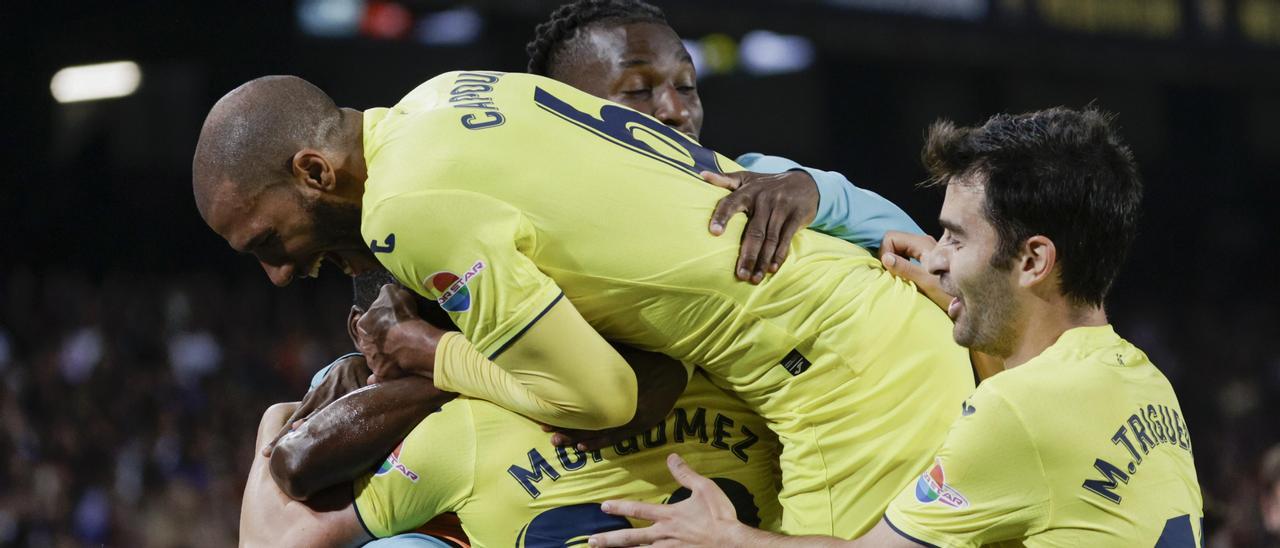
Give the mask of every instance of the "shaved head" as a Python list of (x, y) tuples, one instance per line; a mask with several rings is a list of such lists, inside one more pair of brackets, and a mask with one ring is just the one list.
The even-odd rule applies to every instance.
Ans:
[(361, 200), (367, 175), (363, 151), (363, 114), (353, 109), (339, 109), (328, 95), (305, 80), (290, 76), (268, 76), (248, 81), (221, 98), (212, 108), (203, 125), (193, 160), (193, 187), (196, 204), (203, 220), (238, 252), (254, 255), (274, 284), (284, 286), (296, 278), (317, 275), (323, 263), (333, 264), (350, 275), (379, 266), (360, 236)]
[(203, 124), (193, 161), (193, 185), (197, 206), (203, 216), (207, 216), (211, 198), (225, 182), (233, 185), (227, 189), (247, 199), (288, 178), (290, 158), (302, 148), (328, 149), (341, 126), (343, 113), (329, 96), (309, 82), (295, 76), (264, 76), (250, 81), (229, 92), (215, 104)]

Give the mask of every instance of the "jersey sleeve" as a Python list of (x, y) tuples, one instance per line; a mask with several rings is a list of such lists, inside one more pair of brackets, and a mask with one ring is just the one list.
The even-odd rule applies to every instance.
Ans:
[(354, 507), (360, 521), (372, 536), (379, 538), (413, 530), (440, 514), (458, 510), (473, 492), (476, 453), (475, 426), (468, 400), (460, 399), (449, 403), (440, 411), (429, 416), (414, 429), (374, 472), (356, 480), (354, 484)]
[(394, 195), (374, 204), (367, 204), (361, 230), (375, 256), (402, 284), (423, 296), (439, 303), (472, 344), (484, 355), (492, 357), (543, 314), (561, 294), (559, 287), (535, 265), (528, 255), (535, 244), (534, 230), (519, 210), (504, 202), (478, 193), (454, 190), (429, 190)]
[(965, 405), (964, 412), (951, 429), (933, 463), (892, 501), (884, 518), (895, 531), (920, 543), (941, 546), (978, 546), (1013, 538), (1021, 538), (1045, 528), (1049, 516), (1051, 493), (1037, 450), (1016, 410), (991, 386), (983, 385)]
[(797, 170), (804, 171), (812, 177), (819, 192), (819, 201), (816, 216), (809, 228), (850, 242), (867, 249), (878, 249), (887, 231), (897, 231), (923, 235), (919, 226), (898, 206), (876, 193), (856, 186), (840, 173), (809, 168), (786, 158), (750, 153), (737, 158), (737, 162), (748, 170), (763, 173), (778, 173)]

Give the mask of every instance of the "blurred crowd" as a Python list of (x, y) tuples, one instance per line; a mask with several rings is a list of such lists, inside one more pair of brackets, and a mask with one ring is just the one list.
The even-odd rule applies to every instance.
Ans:
[(344, 328), (350, 292), (346, 283), (277, 291), (258, 276), (230, 280), (207, 276), (148, 278), (124, 271), (93, 280), (72, 272), (35, 272), (18, 269), (0, 278), (0, 408), (4, 414), (0, 430), (0, 544), (8, 546), (227, 546), (235, 544), (240, 498), (254, 448), (254, 437), (261, 412), (271, 403), (300, 397), (314, 371), (351, 347)]
[[(125, 271), (93, 277), (74, 271), (38, 271), (8, 266), (0, 275), (0, 471), (0, 544), (11, 546), (228, 546), (235, 542), (241, 493), (254, 450), (254, 434), (261, 412), (272, 402), (298, 398), (314, 371), (352, 347), (343, 327), (351, 292), (344, 278), (334, 275), (279, 291), (256, 272), (151, 276)], [(1191, 429), (1198, 471), (1205, 495), (1207, 547), (1280, 546), (1280, 448), (1264, 454), (1280, 440), (1280, 348), (1273, 343), (1280, 330), (1280, 310), (1245, 295), (1187, 291), (1174, 304), (1165, 296), (1124, 286), (1111, 311), (1119, 332), (1146, 350), (1174, 383)]]

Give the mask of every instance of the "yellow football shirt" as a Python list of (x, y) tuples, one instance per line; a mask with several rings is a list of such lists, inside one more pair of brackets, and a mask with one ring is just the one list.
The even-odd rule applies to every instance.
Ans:
[(885, 517), (898, 532), (927, 544), (942, 546), (1057, 546), (1194, 548), (1201, 545), (1202, 501), (1192, 455), (1192, 445), (1178, 401), (1168, 381), (1139, 349), (1121, 339), (1109, 325), (1071, 329), (1037, 358), (986, 380), (978, 387), (933, 463), (893, 501)]
[(775, 529), (781, 512), (777, 499), (777, 441), (762, 420), (737, 398), (712, 385), (702, 374), (696, 372), (668, 419), (645, 433), (600, 451), (589, 452), (554, 447), (538, 424), (483, 400), (458, 398), (419, 424), (376, 472), (356, 480), (355, 508), (363, 524), (377, 538), (411, 530), (442, 512), (456, 512), (474, 546), (565, 546), (594, 533), (633, 526), (626, 519), (602, 513), (598, 504), (608, 499), (623, 498), (662, 504), (682, 501), (689, 493), (671, 478), (665, 456), (674, 451), (725, 490), (744, 521)]
[(787, 263), (757, 286), (738, 281), (733, 274), (745, 216), (735, 216), (720, 238), (707, 233), (710, 212), (726, 191), (703, 182), (699, 171), (738, 171), (739, 166), (658, 121), (547, 78), (528, 75), (476, 71), (446, 73), (419, 86), (392, 108), (365, 111), (364, 147), (368, 171), (362, 214), (362, 233), (379, 260), (406, 286), (440, 303), (475, 347), (493, 357), (560, 298), (566, 298), (603, 338), (666, 355), (705, 369), (716, 383), (740, 395), (783, 440), (784, 531), (854, 536), (875, 524), (900, 486), (914, 476), (939, 445), (974, 383), (966, 352), (952, 342), (950, 319), (908, 283), (886, 273), (870, 253), (844, 241), (806, 230), (795, 236)]

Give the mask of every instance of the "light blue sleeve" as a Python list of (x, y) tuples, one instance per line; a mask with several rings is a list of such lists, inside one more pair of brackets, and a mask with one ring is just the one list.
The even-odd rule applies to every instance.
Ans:
[(850, 242), (867, 249), (878, 249), (887, 231), (896, 231), (918, 234), (925, 234), (918, 225), (899, 207), (874, 192), (856, 187), (840, 173), (809, 168), (785, 158), (754, 153), (748, 153), (737, 158), (736, 162), (747, 170), (762, 173), (780, 173), (793, 170), (801, 170), (809, 174), (816, 183), (819, 193), (817, 215), (809, 228)]
[(349, 357), (361, 355), (353, 352), (342, 356), (322, 368), (313, 375), (308, 391), (315, 388), (324, 381), (323, 380), (334, 366), (341, 361)]

